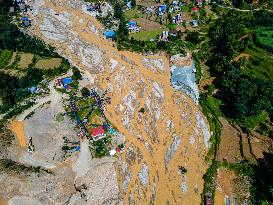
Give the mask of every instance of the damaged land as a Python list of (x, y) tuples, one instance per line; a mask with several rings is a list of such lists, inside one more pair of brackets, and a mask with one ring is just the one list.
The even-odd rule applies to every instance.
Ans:
[[(189, 97), (170, 86), (171, 72), (169, 59), (163, 54), (145, 57), (140, 54), (117, 50), (111, 41), (104, 40), (102, 36), (103, 28), (93, 16), (83, 11), (83, 2), (66, 0), (58, 1), (34, 1), (32, 15), (32, 26), (28, 31), (44, 40), (48, 44), (55, 47), (57, 52), (81, 70), (82, 78), (77, 86), (81, 89), (85, 87), (91, 89), (96, 87), (103, 91), (107, 90), (107, 94), (111, 99), (111, 103), (104, 106), (106, 118), (125, 140), (125, 150), (116, 158), (112, 157), (94, 158), (88, 140), (84, 138), (79, 140), (78, 131), (75, 119), (59, 113), (67, 112), (69, 97), (67, 90), (55, 89), (53, 85), (54, 81), (49, 82), (49, 94), (44, 101), (37, 101), (37, 105), (21, 114), (17, 119), (23, 122), (14, 128), (15, 142), (9, 149), (14, 150), (14, 160), (27, 166), (39, 167), (49, 171), (44, 173), (19, 174), (12, 176), (7, 173), (2, 175), (0, 181), (2, 186), (9, 187), (9, 190), (1, 190), (0, 195), (8, 204), (18, 204), (22, 201), (28, 204), (124, 204), (200, 204), (204, 183), (202, 178), (207, 168), (204, 160), (210, 146), (209, 140), (210, 134), (206, 121), (197, 104)], [(80, 141), (80, 151), (65, 153), (63, 147), (76, 141)], [(34, 150), (30, 154), (21, 144), (33, 144)], [(99, 124), (105, 122), (97, 116), (90, 124)], [(82, 121), (88, 113), (81, 112), (80, 117)], [(113, 143), (120, 144), (116, 137), (112, 137)], [(79, 102), (78, 106), (83, 106), (85, 102)]]

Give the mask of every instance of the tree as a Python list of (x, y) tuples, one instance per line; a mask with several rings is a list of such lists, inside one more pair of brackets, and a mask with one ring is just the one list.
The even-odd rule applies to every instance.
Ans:
[(186, 40), (196, 44), (200, 43), (200, 41), (201, 41), (199, 36), (199, 32), (195, 31), (192, 31), (194, 32), (190, 32), (186, 37)]
[(88, 89), (85, 87), (84, 86), (81, 90), (81, 93), (83, 97), (86, 97), (90, 95), (90, 93), (89, 89)]
[(123, 11), (122, 12), (122, 8), (120, 4), (118, 3), (120, 2), (116, 2), (114, 5), (114, 17), (117, 19), (121, 19)]
[(131, 0), (131, 4), (132, 8), (135, 8), (136, 6), (136, 0)]
[(78, 80), (82, 79), (82, 76), (78, 68), (74, 67), (72, 69), (73, 74), (72, 77), (73, 80)]

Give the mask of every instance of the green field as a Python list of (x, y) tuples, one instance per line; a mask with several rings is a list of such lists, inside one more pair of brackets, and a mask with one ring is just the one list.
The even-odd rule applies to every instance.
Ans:
[(255, 33), (256, 41), (258, 45), (266, 49), (271, 52), (273, 52), (273, 27), (260, 27), (262, 28), (258, 28)]
[(14, 51), (8, 50), (2, 50), (0, 54), (0, 69), (5, 68), (11, 59), (13, 52)]
[(130, 37), (133, 37), (134, 39), (139, 40), (146, 41), (152, 39), (156, 39), (157, 34), (158, 35), (161, 35), (163, 31), (165, 31), (168, 29), (164, 28), (157, 28), (159, 29), (155, 29), (147, 31), (143, 31), (136, 33), (130, 34), (129, 38)]
[(245, 68), (242, 72), (249, 76), (268, 81), (269, 80), (273, 80), (273, 55), (266, 51), (260, 48), (257, 48), (253, 49), (248, 49), (247, 48), (246, 53), (250, 54), (250, 57), (246, 64)]
[(136, 9), (131, 9), (133, 10), (129, 10), (125, 11), (125, 12), (124, 14), (126, 19), (131, 20), (129, 19), (143, 18), (144, 16), (141, 12)]

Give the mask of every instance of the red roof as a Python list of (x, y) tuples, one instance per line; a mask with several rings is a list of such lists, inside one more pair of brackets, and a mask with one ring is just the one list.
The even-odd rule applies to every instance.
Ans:
[(199, 8), (195, 7), (194, 6), (193, 11), (197, 11), (198, 9)]
[(103, 133), (105, 132), (103, 127), (101, 126), (98, 127), (93, 129), (92, 131), (92, 135), (93, 137), (101, 134), (105, 134)]

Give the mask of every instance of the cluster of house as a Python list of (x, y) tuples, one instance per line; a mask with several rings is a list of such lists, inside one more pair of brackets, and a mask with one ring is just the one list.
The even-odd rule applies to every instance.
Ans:
[[(32, 7), (33, 1), (31, 0), (13, 0), (13, 2), (19, 6), (20, 13), (24, 16), (21, 18), (20, 19), (20, 24), (25, 27), (31, 26), (31, 19), (27, 16), (33, 9), (33, 5)], [(9, 8), (9, 15), (11, 16), (15, 16), (16, 14), (16, 10), (14, 6), (13, 6)]]
[(176, 14), (176, 16), (172, 17), (173, 24), (174, 23), (179, 25), (180, 23), (181, 25), (183, 21), (182, 16), (181, 14)]
[(139, 32), (141, 28), (142, 27), (137, 26), (137, 22), (133, 21), (129, 21), (127, 24), (127, 25), (129, 32)]
[(182, 2), (172, 1), (170, 4), (169, 12), (172, 13), (180, 10), (183, 5), (183, 3)]
[(54, 81), (56, 88), (63, 88), (68, 91), (71, 89), (70, 85), (73, 81), (72, 78), (68, 77), (65, 78), (57, 79)]
[(96, 4), (98, 3), (94, 4), (86, 5), (86, 7), (87, 11), (92, 12), (101, 10), (100, 9), (100, 4)]
[(160, 37), (160, 40), (163, 41), (168, 41), (168, 37), (171, 36), (176, 37), (177, 35), (177, 30), (173, 30), (175, 29), (168, 31), (163, 31)]

